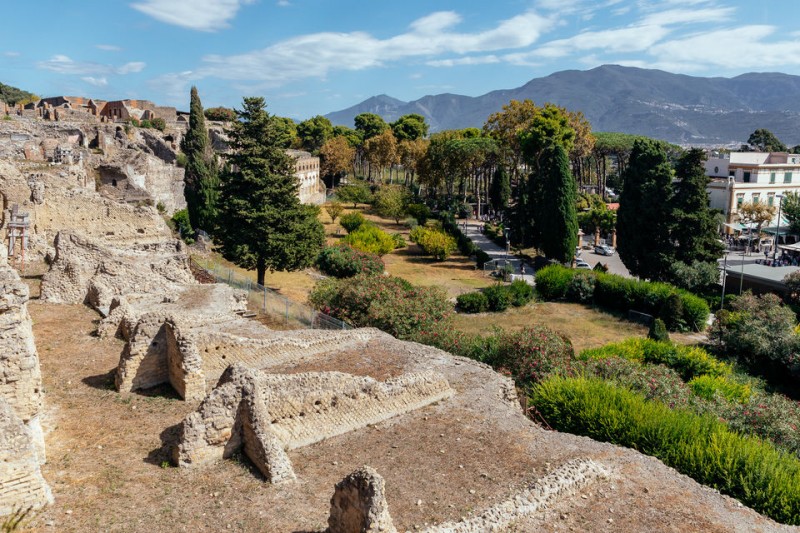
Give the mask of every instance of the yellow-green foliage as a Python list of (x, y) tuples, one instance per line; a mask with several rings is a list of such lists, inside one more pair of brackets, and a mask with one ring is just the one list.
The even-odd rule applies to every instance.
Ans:
[(346, 236), (342, 241), (357, 250), (381, 256), (386, 254), (395, 249), (396, 243), (392, 236), (377, 227), (370, 224), (362, 224)]
[(697, 376), (708, 375), (713, 377), (730, 375), (732, 371), (730, 365), (718, 360), (699, 347), (676, 345), (666, 342), (643, 338), (631, 338), (619, 343), (609, 344), (600, 348), (584, 350), (578, 357), (583, 360), (596, 359), (604, 359), (610, 357), (621, 357), (634, 361), (662, 364), (676, 370), (686, 382)]
[(457, 249), (457, 241), (443, 230), (418, 226), (410, 233), (410, 239), (421, 247), (425, 253), (441, 261), (446, 259)]
[(648, 401), (638, 394), (599, 379), (551, 377), (532, 388), (531, 401), (547, 423), (557, 430), (578, 434), (632, 448), (658, 458), (666, 464), (704, 484), (736, 498), (757, 511), (785, 524), (800, 525), (800, 461), (788, 454), (776, 450), (770, 443), (734, 432), (712, 415), (700, 415), (681, 410), (672, 410), (661, 402)]
[(725, 377), (719, 376), (700, 375), (689, 381), (688, 384), (694, 394), (708, 400), (712, 400), (718, 392), (724, 398), (729, 401), (744, 404), (749, 401), (752, 393), (750, 386), (746, 384), (737, 383), (730, 380)]

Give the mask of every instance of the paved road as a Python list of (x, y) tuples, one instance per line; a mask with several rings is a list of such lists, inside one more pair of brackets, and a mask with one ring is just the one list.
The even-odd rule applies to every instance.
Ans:
[[(484, 251), (493, 259), (508, 259), (514, 267), (516, 275), (519, 275), (523, 261), (513, 256), (507, 257), (505, 247), (499, 246), (482, 234), (480, 230), (483, 226), (482, 222), (475, 220), (468, 220), (466, 227), (466, 234), (480, 249)], [(607, 265), (611, 273), (632, 277), (616, 253), (612, 256), (604, 256), (593, 253), (593, 245), (590, 250), (582, 250), (580, 257), (593, 267), (599, 262)], [(526, 281), (533, 282), (533, 266), (525, 262)], [(593, 242), (592, 237), (586, 236), (583, 244), (587, 246)], [(460, 227), (464, 232), (464, 222), (460, 221)]]

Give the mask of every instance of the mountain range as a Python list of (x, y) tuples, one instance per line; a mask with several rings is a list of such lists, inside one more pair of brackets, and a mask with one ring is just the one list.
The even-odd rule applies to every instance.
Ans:
[(393, 121), (404, 114), (419, 113), (427, 119), (432, 132), (469, 127), (481, 127), (490, 114), (498, 111), (511, 100), (531, 99), (538, 105), (551, 102), (573, 111), (581, 111), (591, 123), (593, 131), (611, 131), (642, 135), (685, 145), (722, 145), (743, 143), (756, 128), (767, 128), (789, 146), (800, 144), (800, 76), (777, 73), (749, 73), (730, 78), (717, 77), (709, 78), (675, 74), (659, 70), (611, 65), (604, 65), (587, 71), (569, 70), (534, 79), (517, 88), (493, 91), (477, 97), (449, 94), (429, 95), (410, 102), (405, 102), (386, 95), (374, 96), (352, 107), (326, 115), (334, 124), (352, 127), (354, 116), (366, 112), (378, 114), (388, 121)]

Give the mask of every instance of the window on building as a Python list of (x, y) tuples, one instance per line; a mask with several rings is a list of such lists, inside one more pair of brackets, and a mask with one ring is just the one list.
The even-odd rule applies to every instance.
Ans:
[(792, 181), (792, 172), (786, 172), (784, 175), (784, 183), (791, 183)]
[(751, 180), (751, 172), (747, 171), (743, 173), (743, 180), (745, 183), (749, 183)]
[(752, 197), (752, 203), (754, 204), (758, 204), (760, 200), (760, 194), (753, 194)]
[(773, 194), (769, 194), (768, 197), (768, 206), (772, 207), (773, 205), (774, 207), (774, 199), (775, 195)]
[(771, 172), (770, 175), (770, 183), (773, 184), (776, 182), (776, 174), (775, 172)]
[(742, 192), (741, 194), (737, 194), (736, 199), (737, 209), (741, 207), (744, 201), (744, 195)]

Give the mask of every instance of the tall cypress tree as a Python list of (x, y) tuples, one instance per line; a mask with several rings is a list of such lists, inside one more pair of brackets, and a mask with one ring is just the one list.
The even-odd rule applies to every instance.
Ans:
[(537, 180), (537, 194), (532, 199), (539, 243), (540, 247), (547, 257), (562, 262), (571, 262), (578, 242), (578, 226), (576, 208), (577, 191), (575, 181), (570, 170), (570, 163), (564, 147), (558, 142), (544, 149), (539, 159), (539, 170)]
[(701, 149), (690, 149), (679, 161), (676, 168), (676, 176), (679, 180), (671, 206), (673, 224), (671, 234), (674, 247), (674, 259), (689, 264), (695, 261), (714, 263), (722, 255), (723, 247), (718, 238), (718, 224), (713, 212), (709, 207), (709, 196), (706, 188), (709, 178), (705, 175), (703, 162), (706, 156)]
[(190, 96), (190, 109), (189, 128), (181, 143), (181, 148), (186, 157), (185, 178), (185, 194), (189, 216), (192, 227), (213, 231), (217, 210), (217, 203), (219, 192), (218, 166), (209, 142), (203, 109), (198, 93), (197, 88), (192, 86)]
[(674, 252), (670, 236), (672, 184), (672, 171), (663, 147), (653, 139), (637, 139), (634, 144), (629, 163), (622, 176), (623, 186), (617, 220), (618, 251), (621, 259), (630, 272), (637, 276), (654, 280), (668, 279), (671, 260)]
[(224, 257), (241, 267), (256, 270), (258, 283), (264, 284), (266, 270), (297, 270), (312, 264), (324, 242), (324, 230), (317, 217), (319, 210), (316, 206), (301, 205), (298, 195), (299, 182), (294, 174), (294, 161), (280, 145), (280, 132), (273, 118), (266, 112), (264, 98), (244, 98), (242, 111), (236, 110), (238, 119), (227, 132), (232, 152), (226, 157), (229, 163), (221, 177), (217, 238)]
[(495, 212), (500, 212), (507, 207), (511, 194), (510, 178), (504, 167), (501, 165), (497, 167), (492, 180), (489, 193), (491, 205)]

